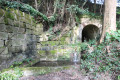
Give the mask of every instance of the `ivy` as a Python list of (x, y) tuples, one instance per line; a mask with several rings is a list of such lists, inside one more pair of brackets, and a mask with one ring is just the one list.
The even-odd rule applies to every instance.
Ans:
[(47, 17), (47, 16), (33, 8), (33, 7), (27, 4), (24, 4), (16, 1), (12, 1), (0, 0), (1, 9), (2, 7), (4, 9), (9, 8), (18, 9), (23, 12), (28, 13), (33, 16), (41, 16), (43, 20), (47, 21), (48, 22), (52, 21), (51, 20), (50, 18), (50, 21)]

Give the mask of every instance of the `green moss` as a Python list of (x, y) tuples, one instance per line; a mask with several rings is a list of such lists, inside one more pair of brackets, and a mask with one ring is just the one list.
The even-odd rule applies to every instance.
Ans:
[(50, 53), (55, 55), (56, 53), (57, 55), (57, 51), (55, 50), (51, 50)]
[(47, 53), (45, 51), (41, 50), (39, 50), (38, 53), (39, 54), (41, 55)]
[(0, 9), (0, 16), (1, 18), (4, 14), (6, 12), (2, 9)]
[(62, 37), (58, 40), (65, 41), (66, 37)]
[(4, 21), (6, 25), (8, 25), (8, 21), (7, 17), (4, 17)]
[(10, 18), (10, 19), (14, 20), (14, 14), (10, 12), (12, 11), (9, 10), (5, 12), (5, 16), (6, 18)]
[(31, 71), (32, 72), (34, 76), (40, 75), (47, 74), (51, 72), (54, 72), (63, 70), (70, 69), (70, 66), (64, 66), (60, 67), (33, 67), (21, 68), (22, 71)]
[(70, 60), (70, 58), (65, 56), (58, 56), (58, 60), (57, 58), (58, 61)]

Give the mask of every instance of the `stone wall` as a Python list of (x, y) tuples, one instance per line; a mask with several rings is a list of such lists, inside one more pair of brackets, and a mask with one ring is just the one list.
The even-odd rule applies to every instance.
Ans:
[[(94, 20), (90, 21), (89, 17), (86, 18), (82, 17), (81, 20), (81, 24), (66, 32), (57, 40), (55, 41), (49, 41), (49, 39), (51, 35), (49, 31), (43, 32), (43, 27), (42, 23), (36, 24), (35, 19), (34, 21), (33, 17), (28, 14), (25, 13), (18, 10), (11, 9), (7, 10), (0, 9), (0, 70), (6, 68), (7, 68), (15, 62), (20, 62), (26, 59), (27, 58), (38, 59), (38, 61), (48, 61), (67, 60), (72, 60), (73, 62), (74, 57), (74, 53), (76, 56), (76, 52), (77, 54), (78, 60), (80, 60), (80, 52), (81, 50), (80, 45), (81, 45), (80, 43), (82, 39), (82, 32), (83, 28), (90, 24), (96, 25), (99, 29), (101, 25), (99, 21), (96, 21), (96, 24)], [(54, 37), (56, 37), (55, 35)]]
[(34, 21), (33, 17), (18, 10), (14, 10), (12, 9), (6, 10), (0, 9), (0, 69), (5, 68), (7, 68), (11, 65), (16, 61), (21, 61), (25, 59), (26, 58), (31, 58), (35, 57), (36, 52), (37, 48), (36, 46), (37, 42), (37, 41), (39, 38), (38, 34), (39, 36), (43, 30), (41, 29), (44, 29), (40, 27), (42, 27), (42, 24), (40, 24), (37, 26), (36, 27), (35, 20)]
[[(73, 53), (77, 47), (69, 45), (70, 41), (70, 34), (64, 34), (59, 40), (55, 41), (49, 41), (48, 39), (50, 35), (49, 32), (43, 32), (43, 26), (41, 23), (37, 24), (36, 23), (32, 16), (29, 16), (31, 15), (25, 13), (18, 10), (11, 9), (7, 10), (0, 9), (0, 70), (6, 68), (11, 67), (9, 66), (13, 64), (16, 62), (21, 62), (27, 58), (38, 59), (38, 61), (43, 61), (41, 60), (49, 61), (66, 60), (70, 60), (72, 55), (74, 55)], [(78, 48), (78, 52), (80, 49), (80, 45)]]

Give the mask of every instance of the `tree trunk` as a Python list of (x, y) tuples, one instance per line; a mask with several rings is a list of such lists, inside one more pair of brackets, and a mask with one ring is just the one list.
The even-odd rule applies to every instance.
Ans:
[(96, 13), (96, 0), (94, 0), (94, 13)]
[(38, 7), (37, 0), (35, 0), (35, 7), (37, 11), (38, 9)]
[(64, 12), (65, 8), (66, 0), (63, 0), (63, 6), (64, 4), (61, 14), (61, 18), (63, 21)]
[(101, 37), (99, 41), (100, 44), (103, 40), (106, 32), (110, 33), (112, 31), (116, 31), (116, 8), (117, 0), (105, 0), (105, 4), (104, 17), (103, 28)]

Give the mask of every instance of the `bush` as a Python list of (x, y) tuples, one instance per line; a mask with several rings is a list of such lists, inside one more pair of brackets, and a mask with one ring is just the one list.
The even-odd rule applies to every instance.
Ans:
[(86, 48), (88, 49), (85, 49), (84, 48), (84, 45), (83, 48), (84, 50), (86, 50), (86, 53), (82, 55), (81, 64), (80, 66), (82, 66), (79, 68), (84, 69), (88, 72), (107, 72), (105, 71), (111, 72), (120, 73), (120, 49), (116, 46), (120, 45), (120, 44), (118, 44), (120, 41), (120, 30), (119, 30), (115, 32), (112, 32), (112, 34), (108, 34), (108, 32), (106, 35), (105, 42), (104, 42), (99, 45), (97, 45), (93, 44), (93, 41), (88, 42), (88, 46), (89, 45), (94, 48), (94, 51), (90, 53), (88, 52), (89, 48), (87, 47), (85, 47)]

